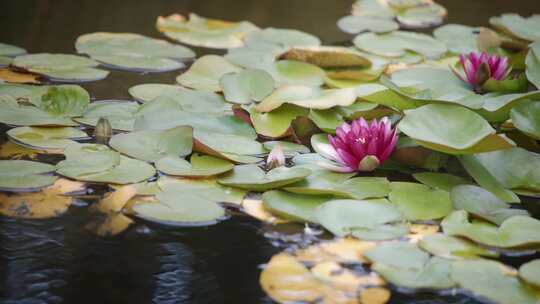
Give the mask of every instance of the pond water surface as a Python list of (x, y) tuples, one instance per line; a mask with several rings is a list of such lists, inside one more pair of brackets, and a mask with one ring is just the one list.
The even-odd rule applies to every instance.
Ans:
[[(99, 238), (84, 227), (93, 218), (82, 200), (80, 206), (73, 206), (69, 212), (57, 219), (42, 221), (18, 220), (0, 217), (0, 303), (7, 304), (62, 303), (238, 303), (272, 303), (259, 287), (260, 265), (268, 261), (271, 256), (284, 249), (265, 236), (267, 226), (240, 214), (211, 227), (171, 229), (139, 222), (121, 235), (110, 238)], [(154, 27), (156, 16), (174, 13), (186, 14), (192, 12), (209, 17), (234, 20), (249, 20), (262, 27), (272, 26), (293, 28), (316, 34), (326, 43), (344, 43), (353, 37), (340, 32), (334, 23), (349, 12), (352, 1), (338, 0), (219, 0), (139, 1), (1, 0), (0, 5), (0, 41), (24, 47), (30, 52), (74, 52), (73, 42), (80, 34), (97, 31), (132, 32), (155, 37), (161, 37)], [(540, 9), (540, 1), (470, 0), (440, 0), (450, 13), (448, 21), (472, 25), (486, 24), (490, 16), (511, 12), (527, 15)], [(125, 99), (129, 97), (127, 88), (140, 83), (173, 83), (178, 72), (145, 75), (133, 73), (114, 71), (107, 79), (83, 85), (95, 99)], [(390, 303), (478, 303), (473, 299), (456, 296), (436, 296), (432, 294), (394, 295)], [(198, 57), (208, 51), (195, 48)], [(519, 264), (518, 259), (511, 259), (508, 263)]]

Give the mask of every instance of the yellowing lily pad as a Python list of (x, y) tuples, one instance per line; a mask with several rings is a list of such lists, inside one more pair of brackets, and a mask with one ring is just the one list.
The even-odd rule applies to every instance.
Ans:
[(116, 68), (135, 71), (162, 72), (174, 70), (184, 67), (184, 64), (180, 61), (195, 57), (195, 53), (186, 47), (178, 45), (174, 45), (165, 41), (151, 38), (137, 34), (129, 33), (117, 33), (98, 32), (79, 36), (76, 41), (75, 46), (78, 53), (87, 54), (96, 60), (103, 63)]
[(18, 192), (35, 191), (53, 184), (56, 179), (56, 177), (52, 175), (45, 175), (54, 171), (55, 167), (49, 164), (23, 160), (0, 160), (0, 187), (1, 191), (9, 191)]
[(10, 130), (6, 133), (10, 140), (20, 145), (33, 149), (42, 150), (50, 152), (62, 152), (68, 145), (73, 144), (75, 139), (84, 139), (89, 136), (83, 131), (79, 129), (68, 127), (18, 127)]
[(246, 21), (236, 22), (214, 19), (208, 19), (191, 13), (188, 20), (182, 15), (175, 14), (165, 17), (158, 17), (156, 25), (158, 30), (170, 38), (189, 45), (211, 48), (225, 49), (240, 47), (244, 45), (243, 39), (245, 35), (251, 32), (259, 30), (256, 26), (251, 23)]
[(191, 156), (190, 161), (189, 162), (181, 158), (170, 156), (162, 158), (156, 163), (156, 168), (163, 173), (170, 175), (181, 176), (193, 178), (200, 178), (218, 175), (229, 171), (233, 169), (234, 165), (228, 161), (210, 156), (195, 154)]
[(292, 48), (280, 55), (281, 59), (304, 62), (312, 64), (325, 69), (332, 68), (369, 68), (371, 65), (371, 61), (364, 56), (361, 53), (350, 48), (330, 46), (319, 46), (315, 47), (302, 47)]
[(442, 57), (447, 51), (446, 45), (443, 43), (425, 34), (401, 31), (397, 31), (385, 34), (365, 33), (358, 35), (353, 41), (356, 47), (364, 51), (382, 56), (393, 57), (401, 57), (405, 55), (407, 51), (412, 51), (420, 54), (430, 59), (437, 59)]
[(256, 191), (263, 191), (278, 188), (295, 182), (301, 180), (310, 174), (310, 170), (303, 168), (296, 168), (278, 167), (266, 173), (256, 165), (240, 165), (234, 167), (233, 171), (218, 180), (218, 183), (223, 185)]
[(74, 199), (66, 194), (84, 190), (84, 184), (78, 182), (74, 182), (66, 179), (58, 179), (55, 183), (39, 192), (31, 193), (26, 193), (9, 195), (4, 193), (0, 193), (0, 214), (11, 217), (30, 219), (45, 219), (59, 216), (66, 212)]
[(21, 55), (15, 58), (12, 64), (14, 66), (34, 73), (41, 74), (52, 80), (80, 82), (100, 80), (106, 78), (109, 72), (95, 68), (100, 64), (92, 59), (80, 56), (65, 54), (57, 54), (42, 53), (38, 54)]
[(441, 218), (452, 212), (452, 203), (447, 191), (436, 189), (432, 189), (424, 185), (420, 184), (404, 182), (393, 182), (391, 185), (391, 191), (389, 195), (390, 201), (395, 204), (405, 217), (410, 220), (428, 220)]
[(199, 58), (191, 65), (189, 69), (176, 78), (177, 82), (182, 85), (191, 88), (199, 90), (215, 92), (221, 91), (220, 80), (225, 74), (230, 73), (240, 72), (241, 68), (234, 65), (229, 62), (223, 57), (215, 55), (206, 55)]
[(145, 130), (126, 133), (122, 133), (115, 135), (111, 138), (109, 143), (112, 148), (124, 154), (144, 161), (155, 162), (164, 157), (170, 156), (177, 157), (183, 157), (188, 155), (192, 152), (193, 140), (193, 129), (190, 127), (183, 127), (179, 126), (168, 130)]
[(255, 109), (259, 112), (269, 112), (278, 108), (285, 103), (297, 105), (301, 107), (313, 109), (328, 109), (337, 106), (348, 106), (353, 104), (356, 100), (356, 92), (354, 88), (338, 89), (322, 89), (306, 86), (287, 85), (289, 86), (283, 86), (274, 91), (271, 95), (264, 99)]

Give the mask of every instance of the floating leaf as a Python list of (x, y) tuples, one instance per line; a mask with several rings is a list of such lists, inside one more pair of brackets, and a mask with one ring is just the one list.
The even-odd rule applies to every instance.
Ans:
[(327, 201), (331, 200), (331, 196), (304, 195), (285, 192), (285, 191), (274, 190), (263, 193), (262, 200), (265, 208), (274, 214), (286, 219), (303, 222), (314, 222), (314, 213), (316, 208)]
[[(40, 77), (37, 75), (28, 73), (24, 73), (16, 72), (10, 69), (6, 68), (2, 68), (0, 71), (0, 82), (15, 83), (41, 84)], [(3, 61), (0, 55), (0, 68), (3, 64)], [(7, 61), (6, 64), (7, 65), (12, 62), (10, 58), (8, 63)]]
[(540, 286), (540, 259), (536, 259), (521, 265), (519, 269), (519, 276), (528, 283), (533, 285), (537, 287)]
[(470, 110), (456, 105), (436, 104), (429, 104), (419, 108), (405, 111), (405, 116), (398, 125), (400, 130), (415, 140), (421, 145), (431, 149), (447, 153), (456, 154), (478, 153), (510, 148), (512, 145), (508, 140), (495, 134), (495, 130), (481, 116)]
[(284, 104), (266, 113), (261, 113), (256, 110), (256, 107), (249, 107), (250, 118), (253, 125), (258, 134), (273, 138), (280, 138), (287, 135), (287, 133), (290, 129), (292, 121), (298, 117), (307, 116), (309, 110), (302, 107), (291, 104)]
[(4, 84), (0, 83), (0, 95), (9, 95), (19, 102), (23, 102), (30, 103), (37, 106), (41, 103), (41, 99), (43, 95), (47, 92), (50, 86), (40, 86), (21, 84)]
[(280, 60), (265, 67), (260, 67), (271, 74), (278, 86), (287, 85), (295, 85), (310, 86), (314, 87), (322, 85), (324, 82), (325, 71), (317, 66), (309, 63), (292, 60)]
[(171, 190), (159, 193), (156, 196), (158, 203), (147, 203), (141, 202), (133, 207), (135, 215), (146, 220), (165, 225), (178, 226), (206, 226), (215, 224), (221, 219), (225, 217), (225, 210), (214, 202), (209, 201), (202, 197), (194, 195), (188, 195), (178, 191)]
[(0, 187), (1, 191), (12, 191), (17, 192), (36, 191), (42, 188), (49, 186), (54, 183), (56, 177), (52, 175), (45, 175), (54, 171), (55, 167), (52, 165), (36, 162), (23, 160), (0, 160)]
[(455, 209), (462, 209), (479, 217), (498, 225), (503, 223), (507, 218), (518, 215), (528, 216), (529, 215), (527, 211), (518, 209), (510, 209), (509, 205), (505, 203), (490, 192), (482, 188), (472, 185), (461, 185), (451, 189), (450, 196)]
[(271, 151), (275, 146), (280, 145), (283, 151), (286, 156), (294, 156), (298, 154), (309, 153), (310, 149), (307, 147), (303, 145), (285, 141), (267, 141), (263, 143), (263, 146), (266, 150)]
[(482, 28), (480, 27), (472, 27), (464, 25), (458, 24), (447, 24), (434, 30), (433, 34), (435, 38), (445, 43), (448, 49), (452, 52), (458, 54), (465, 53), (469, 53), (478, 50), (477, 44), (477, 40), (478, 34)]
[(34, 106), (19, 104), (11, 95), (0, 95), (0, 122), (10, 125), (19, 126), (74, 126), (78, 125), (69, 118), (60, 116), (54, 116)]
[(18, 127), (10, 130), (6, 133), (10, 140), (20, 145), (33, 149), (43, 150), (49, 152), (62, 152), (68, 145), (73, 144), (75, 139), (83, 139), (89, 137), (86, 133), (79, 129), (68, 127)]
[(112, 148), (124, 154), (144, 161), (155, 162), (164, 157), (172, 156), (177, 157), (183, 157), (191, 154), (193, 143), (193, 129), (190, 127), (176, 127), (171, 129), (162, 131), (158, 130), (145, 130), (119, 134), (115, 135), (111, 138), (109, 143)]
[(155, 169), (146, 162), (129, 158), (121, 155), (117, 152), (108, 149), (106, 146), (94, 144), (85, 144), (81, 145), (77, 144), (68, 146), (64, 152), (66, 159), (57, 164), (57, 173), (67, 177), (82, 181), (100, 182), (104, 183), (125, 184), (141, 182), (146, 180), (155, 174)]
[(262, 100), (269, 95), (274, 89), (274, 81), (271, 75), (262, 70), (254, 69), (247, 69), (237, 73), (224, 74), (220, 80), (220, 84), (226, 100), (230, 102), (241, 104), (248, 104), (253, 101), (258, 102)]
[(281, 187), (303, 179), (311, 173), (310, 170), (302, 168), (296, 168), (278, 167), (266, 173), (256, 165), (242, 165), (234, 167), (233, 171), (218, 180), (220, 184), (238, 188), (256, 191), (263, 191)]
[(356, 47), (364, 51), (382, 56), (393, 57), (401, 57), (405, 55), (407, 51), (413, 51), (431, 59), (437, 59), (443, 56), (447, 51), (446, 46), (441, 42), (425, 34), (401, 31), (397, 31), (385, 34), (365, 33), (361, 34), (354, 38), (353, 42)]
[(397, 14), (397, 21), (401, 24), (406, 28), (410, 28), (414, 29), (419, 28), (425, 28), (438, 25), (442, 23), (447, 14), (446, 9), (442, 6), (438, 4), (431, 1), (419, 1), (420, 5), (401, 10), (398, 9)]
[(62, 86), (56, 86), (50, 87), (42, 97), (41, 102), (38, 107), (48, 113), (52, 115), (58, 116), (75, 117), (83, 115), (89, 103), (90, 99), (89, 93), (86, 90), (79, 86), (73, 85), (64, 85)]
[(277, 217), (266, 208), (265, 207), (262, 200), (258, 199), (251, 199), (247, 198), (242, 201), (242, 210), (247, 214), (261, 221), (272, 224), (280, 224), (287, 223), (288, 220)]
[(469, 184), (466, 180), (460, 177), (453, 175), (444, 173), (428, 172), (417, 173), (413, 174), (413, 177), (421, 183), (430, 187), (440, 189), (445, 191), (449, 191), (456, 186), (465, 184)]
[(338, 173), (325, 170), (315, 170), (312, 174), (305, 178), (305, 180), (286, 186), (284, 189), (290, 192), (303, 194), (320, 195), (324, 194), (329, 195), (334, 195), (338, 197), (357, 199), (378, 198), (385, 197), (390, 191), (390, 184), (386, 178), (382, 177), (359, 177), (353, 178), (348, 174)]
[(248, 47), (253, 47), (269, 45), (286, 46), (294, 47), (299, 46), (317, 46), (321, 44), (319, 38), (310, 34), (298, 30), (290, 29), (281, 29), (269, 27), (259, 31), (253, 31), (246, 35), (244, 39), (245, 43)]
[(134, 222), (132, 219), (128, 217), (121, 213), (111, 213), (99, 218), (96, 220), (86, 225), (85, 228), (95, 233), (99, 236), (104, 237), (108, 237), (117, 235), (123, 232), (129, 228)]
[(158, 30), (170, 38), (189, 45), (220, 49), (235, 48), (240, 47), (244, 45), (242, 38), (249, 33), (259, 29), (251, 23), (246, 21), (238, 22), (233, 22), (215, 19), (208, 19), (191, 13), (188, 20), (183, 16), (175, 14), (165, 17), (158, 17), (156, 25)]
[(125, 131), (132, 131), (135, 119), (135, 114), (139, 107), (138, 103), (134, 102), (109, 100), (103, 100), (90, 103), (86, 111), (82, 117), (75, 118), (76, 121), (82, 124), (92, 126), (96, 126), (100, 118), (104, 118), (108, 120), (114, 130)]
[(528, 47), (530, 48), (525, 61), (526, 67), (526, 75), (528, 80), (532, 83), (540, 90), (540, 42), (535, 42)]
[(196, 53), (183, 46), (171, 44), (163, 40), (155, 39), (137, 34), (129, 33), (116, 33), (98, 32), (79, 36), (76, 41), (75, 46), (78, 53), (87, 54), (94, 59), (101, 62), (116, 68), (135, 71), (162, 72), (174, 70), (184, 67), (184, 64), (179, 61), (194, 58)]
[(315, 47), (302, 47), (292, 48), (280, 55), (281, 59), (304, 62), (312, 64), (325, 69), (334, 68), (369, 68), (371, 65), (371, 61), (364, 57), (361, 53), (350, 48), (330, 46), (319, 46)]
[(430, 258), (429, 254), (423, 251), (413, 244), (402, 242), (393, 242), (384, 244), (371, 249), (365, 252), (365, 256), (373, 262), (372, 269), (378, 273), (386, 280), (398, 286), (407, 288), (416, 289), (428, 288), (433, 289), (445, 289), (453, 287), (456, 283), (450, 278), (451, 261), (436, 257)]
[(195, 154), (191, 156), (190, 161), (189, 162), (181, 158), (170, 156), (162, 158), (156, 163), (156, 168), (165, 174), (195, 178), (205, 177), (218, 175), (229, 171), (233, 169), (234, 165), (228, 161), (210, 156)]
[(97, 203), (96, 207), (99, 211), (104, 213), (115, 212), (120, 212), (124, 207), (130, 199), (137, 195), (137, 188), (133, 185), (126, 185), (120, 187), (114, 191), (108, 193)]
[(450, 200), (449, 194), (447, 191), (436, 189), (432, 189), (422, 184), (403, 182), (393, 182), (391, 185), (391, 191), (389, 195), (390, 201), (395, 204), (405, 217), (410, 220), (428, 220), (441, 218), (452, 212), (452, 203)]
[(0, 158), (7, 159), (13, 159), (17, 160), (25, 158), (31, 159), (33, 160), (37, 158), (38, 154), (44, 154), (48, 152), (37, 150), (31, 149), (21, 146), (10, 141), (5, 141), (0, 147)]
[(505, 188), (498, 180), (493, 177), (490, 173), (479, 161), (474, 155), (464, 155), (459, 157), (460, 162), (466, 170), (475, 180), (478, 184), (489, 191), (495, 195), (500, 199), (505, 202), (515, 203), (520, 201), (517, 195), (511, 191)]
[(0, 56), (15, 56), (23, 54), (27, 53), (26, 52), (26, 50), (22, 48), (12, 45), (4, 43), (0, 43)]
[(458, 210), (453, 212), (444, 219), (441, 224), (445, 234), (452, 236), (462, 236), (484, 245), (505, 248), (527, 246), (534, 246), (540, 244), (540, 238), (537, 232), (540, 227), (540, 221), (528, 216), (517, 215), (506, 219), (499, 227), (490, 223), (484, 222), (470, 222), (468, 218), (468, 213), (463, 210)]
[(228, 73), (241, 72), (240, 68), (232, 64), (222, 57), (215, 55), (206, 55), (199, 58), (192, 64), (188, 70), (176, 78), (177, 82), (184, 86), (199, 90), (215, 92), (221, 91), (220, 83), (219, 82), (222, 76)]
[(515, 275), (515, 270), (499, 262), (488, 260), (466, 260), (453, 263), (451, 268), (451, 277), (463, 288), (477, 296), (480, 296), (496, 303), (507, 304), (521, 303), (526, 304), (538, 303), (538, 297), (532, 288), (522, 283)]
[(353, 104), (356, 99), (356, 92), (354, 88), (338, 89), (322, 89), (305, 86), (289, 85), (287, 86), (283, 86), (274, 91), (271, 95), (264, 99), (255, 109), (259, 112), (269, 112), (278, 108), (285, 103), (297, 105), (301, 107), (313, 109), (328, 109), (337, 106), (348, 106)]
[(513, 107), (510, 113), (513, 125), (518, 129), (528, 135), (538, 140), (540, 139), (540, 102), (535, 102), (531, 101)]
[(392, 20), (371, 16), (346, 16), (339, 19), (337, 23), (338, 27), (343, 31), (350, 34), (357, 34), (366, 31), (378, 33), (382, 33), (394, 31), (400, 28), (398, 24)]
[(165, 191), (171, 190), (201, 197), (206, 200), (218, 203), (228, 203), (237, 205), (241, 204), (247, 192), (247, 191), (218, 184), (215, 179), (210, 178), (208, 179), (199, 179), (177, 178), (166, 176), (162, 176), (158, 181), (159, 188)]
[(68, 193), (84, 191), (84, 184), (78, 182), (74, 182), (66, 179), (58, 179), (55, 183), (39, 192), (31, 193), (14, 194), (10, 195), (4, 193), (0, 193), (0, 214), (11, 217), (30, 219), (45, 219), (59, 216), (66, 212), (69, 207), (73, 202), (73, 197), (67, 196)]
[(498, 17), (491, 17), (489, 21), (491, 25), (492, 25), (503, 32), (512, 36), (516, 38), (530, 41), (534, 42), (535, 41), (540, 40), (540, 35), (537, 30), (540, 26), (540, 15), (533, 15), (527, 18), (521, 17), (520, 15), (511, 13), (503, 14)]
[(373, 200), (369, 201), (355, 200), (333, 200), (325, 203), (316, 209), (315, 214), (315, 220), (332, 233), (338, 236), (352, 235), (364, 240), (379, 240), (394, 239), (404, 235), (408, 232), (407, 227), (399, 223), (402, 219), (400, 212), (391, 204), (385, 200)]
[(471, 259), (480, 258), (481, 256), (488, 257), (498, 257), (497, 253), (479, 246), (472, 242), (463, 239), (445, 235), (446, 234), (438, 233), (437, 234), (429, 235), (423, 238), (418, 242), (418, 246), (422, 249), (434, 255), (442, 258), (459, 260), (464, 259)]
[(52, 80), (69, 81), (92, 81), (104, 79), (110, 72), (94, 68), (99, 65), (98, 62), (88, 58), (80, 56), (65, 54), (57, 54), (41, 53), (37, 54), (22, 55), (15, 58), (12, 64), (13, 66), (30, 71), (35, 73), (44, 75)]

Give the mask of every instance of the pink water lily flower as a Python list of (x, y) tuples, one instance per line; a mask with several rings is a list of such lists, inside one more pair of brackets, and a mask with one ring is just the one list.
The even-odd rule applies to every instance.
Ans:
[(511, 69), (507, 57), (504, 57), (495, 55), (491, 55), (485, 52), (472, 52), (468, 54), (460, 54), (460, 61), (465, 75), (454, 70), (457, 76), (472, 87), (476, 92), (480, 92), (483, 84), (489, 79), (502, 80), (507, 77)]
[(325, 167), (331, 170), (342, 172), (369, 171), (373, 171), (388, 158), (396, 146), (397, 140), (397, 130), (391, 126), (391, 122), (385, 117), (378, 121), (375, 119), (369, 123), (363, 118), (355, 120), (350, 124), (344, 123), (336, 129), (336, 136), (327, 135), (331, 147), (326, 150), (325, 157), (332, 161), (332, 164), (328, 163)]

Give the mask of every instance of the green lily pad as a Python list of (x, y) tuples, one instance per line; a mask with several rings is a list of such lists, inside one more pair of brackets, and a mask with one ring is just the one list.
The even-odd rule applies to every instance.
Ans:
[(228, 50), (227, 54), (224, 57), (231, 63), (244, 68), (261, 69), (266, 70), (271, 69), (279, 55), (288, 50), (290, 48), (287, 47), (269, 44), (258, 44), (250, 47), (241, 47)]
[(459, 260), (466, 259), (477, 259), (483, 257), (498, 257), (497, 253), (479, 246), (472, 242), (459, 238), (450, 236), (440, 233), (435, 233), (437, 234), (428, 235), (419, 240), (418, 245), (420, 248), (434, 255), (442, 258)]
[(463, 288), (473, 294), (497, 303), (506, 304), (512, 304), (516, 303), (531, 304), (538, 303), (538, 297), (534, 289), (522, 283), (515, 275), (515, 270), (497, 261), (485, 260), (467, 260), (456, 262), (452, 264), (451, 275), (452, 279), (456, 282)]
[(302, 181), (286, 186), (284, 189), (290, 192), (315, 195), (333, 195), (338, 197), (354, 199), (381, 198), (387, 196), (390, 191), (390, 183), (385, 177), (359, 177), (353, 178), (348, 174), (338, 173), (325, 170), (316, 170)]
[(101, 101), (96, 101), (89, 104), (87, 109), (83, 116), (75, 118), (75, 121), (85, 125), (94, 126), (94, 128), (101, 117), (106, 118), (109, 122), (114, 130), (123, 131), (133, 131), (135, 119), (135, 114), (139, 108), (139, 104), (135, 102), (107, 100), (103, 100)]
[(92, 59), (80, 56), (65, 54), (57, 54), (41, 53), (37, 54), (22, 55), (15, 58), (12, 64), (16, 67), (46, 76), (52, 80), (69, 81), (92, 81), (105, 79), (110, 72), (94, 68), (100, 64)]
[(497, 122), (501, 123), (505, 121), (509, 118), (510, 112), (513, 107), (529, 101), (529, 99), (536, 99), (540, 98), (540, 91), (533, 91), (525, 93), (514, 93), (510, 94), (494, 93), (490, 93), (483, 95), (477, 95), (483, 102), (483, 107), (478, 113), (485, 117), (485, 118), (491, 122)]
[(76, 85), (64, 85), (60, 86), (54, 86), (49, 88), (45, 94), (41, 97), (41, 101), (38, 107), (48, 113), (55, 116), (73, 117), (82, 116), (88, 106), (90, 99), (89, 93), (81, 87)]
[(19, 145), (32, 149), (42, 150), (55, 152), (64, 150), (68, 145), (73, 144), (75, 139), (84, 139), (88, 137), (86, 133), (79, 129), (68, 127), (20, 127), (11, 129), (6, 133), (9, 139)]
[(398, 125), (399, 129), (407, 135), (414, 139), (421, 145), (434, 150), (452, 154), (462, 154), (486, 152), (502, 149), (507, 149), (513, 146), (508, 140), (495, 134), (495, 130), (491, 127), (489, 123), (478, 114), (468, 109), (456, 105), (440, 104), (429, 104), (419, 108), (405, 111), (405, 116)]
[(350, 34), (356, 34), (367, 31), (371, 32), (380, 33), (384, 33), (394, 31), (399, 29), (399, 25), (395, 21), (384, 18), (382, 18), (371, 16), (354, 16), (351, 15), (340, 18), (337, 23), (337, 26), (343, 31)]
[[(9, 66), (12, 62), (13, 60), (14, 59), (10, 57), (0, 56), (0, 67), (5, 67)], [(2, 83), (5, 81), (2, 79), (0, 79), (0, 83)]]
[(361, 102), (357, 101), (350, 106), (344, 107), (339, 106), (325, 110), (310, 110), (309, 117), (320, 129), (328, 133), (335, 133), (336, 128), (343, 124), (346, 120), (355, 119), (359, 117), (363, 117), (366, 119), (379, 118), (379, 116), (386, 116), (385, 110), (377, 109), (378, 105), (373, 103)]
[(275, 138), (279, 138), (287, 134), (290, 129), (292, 121), (298, 117), (307, 116), (309, 110), (302, 107), (291, 104), (284, 104), (266, 113), (259, 113), (254, 106), (249, 108), (250, 118), (254, 128), (258, 134), (268, 137)]
[(192, 64), (188, 70), (177, 77), (176, 81), (180, 84), (187, 87), (199, 90), (215, 92), (221, 91), (220, 80), (225, 74), (230, 73), (240, 72), (241, 68), (234, 65), (221, 56), (213, 55), (206, 55), (199, 58)]
[(280, 107), (282, 105), (286, 103), (293, 104), (301, 107), (313, 109), (328, 109), (337, 106), (351, 106), (356, 100), (356, 91), (354, 88), (336, 89), (322, 89), (306, 86), (288, 85), (290, 86), (283, 86), (279, 88), (257, 105), (256, 110), (259, 112), (269, 112)]
[(224, 74), (220, 80), (220, 84), (226, 100), (233, 103), (244, 104), (248, 104), (254, 101), (259, 102), (272, 93), (274, 89), (274, 81), (271, 75), (262, 70), (254, 69), (247, 69), (237, 73)]
[(422, 172), (420, 173), (416, 173), (412, 175), (414, 178), (423, 184), (428, 186), (434, 188), (440, 189), (445, 191), (449, 191), (456, 186), (465, 184), (469, 184), (466, 180), (460, 177), (453, 175), (444, 173), (430, 172)]
[(491, 17), (489, 21), (491, 25), (505, 33), (517, 38), (534, 42), (540, 40), (540, 34), (537, 30), (540, 26), (540, 15), (533, 15), (527, 18), (521, 17), (520, 15), (511, 13), (503, 14), (498, 17)]
[(472, 27), (464, 25), (458, 24), (447, 24), (434, 30), (433, 34), (436, 39), (444, 42), (449, 50), (450, 51), (457, 54), (465, 53), (469, 53), (478, 50), (477, 43), (477, 38), (480, 31), (482, 27)]
[(532, 102), (523, 103), (511, 109), (510, 115), (513, 123), (516, 128), (528, 135), (540, 141), (540, 101)]
[(402, 217), (398, 209), (386, 200), (332, 200), (323, 204), (316, 209), (314, 217), (317, 222), (335, 235), (340, 236), (352, 235), (364, 240), (385, 240), (398, 238), (408, 233), (408, 228), (401, 223)]
[(540, 221), (528, 216), (524, 216), (518, 215), (507, 218), (499, 227), (490, 223), (477, 221), (470, 222), (468, 218), (468, 213), (464, 210), (459, 210), (453, 212), (444, 219), (441, 224), (445, 234), (452, 236), (461, 236), (472, 240), (478, 243), (490, 246), (505, 248), (528, 246), (538, 246), (540, 239), (537, 232), (540, 227)]
[(26, 105), (20, 104), (10, 95), (0, 95), (0, 122), (6, 124), (16, 126), (75, 126), (79, 125), (68, 117), (58, 116), (52, 115), (32, 105)]
[(137, 34), (129, 33), (116, 33), (98, 32), (79, 36), (76, 41), (75, 46), (78, 53), (87, 54), (92, 58), (107, 65), (121, 69), (144, 72), (162, 72), (175, 70), (184, 67), (183, 63), (179, 61), (194, 58), (196, 53), (183, 46), (171, 44), (164, 40), (155, 39)]
[(535, 42), (528, 47), (530, 48), (525, 61), (526, 67), (526, 75), (528, 80), (532, 83), (540, 90), (540, 42)]
[(0, 95), (9, 95), (15, 99), (20, 102), (25, 102), (30, 103), (36, 106), (40, 106), (42, 96), (46, 94), (50, 86), (41, 86), (21, 84), (0, 84)]
[(26, 53), (26, 50), (22, 48), (13, 45), (2, 43), (0, 43), (0, 56), (8, 56), (8, 57), (20, 55)]
[(353, 3), (352, 8), (352, 15), (363, 16), (372, 16), (389, 19), (393, 19), (395, 16), (395, 12), (386, 2), (382, 2), (377, 0), (358, 0)]
[(458, 158), (462, 165), (466, 170), (475, 180), (478, 184), (484, 188), (492, 193), (504, 202), (515, 203), (521, 202), (519, 198), (515, 193), (510, 190), (505, 188), (498, 180), (494, 178), (491, 174), (479, 161), (474, 155), (463, 155)]
[(263, 146), (266, 150), (271, 151), (275, 146), (280, 145), (283, 151), (286, 156), (294, 156), (298, 154), (309, 153), (310, 149), (307, 147), (303, 145), (285, 141), (267, 141), (263, 143)]
[(452, 189), (450, 193), (450, 197), (455, 209), (462, 209), (481, 218), (498, 225), (502, 224), (507, 218), (518, 215), (526, 216), (530, 214), (526, 210), (516, 209), (510, 209), (510, 206), (485, 189), (472, 185), (459, 185)]
[(528, 151), (522, 148), (517, 147), (505, 150), (486, 153), (476, 154), (474, 156), (485, 169), (504, 187), (508, 189), (521, 189), (535, 191), (540, 191), (540, 171), (536, 169), (540, 167), (540, 155), (536, 153)]
[(107, 183), (122, 184), (126, 184), (142, 182), (155, 175), (156, 171), (151, 165), (145, 162), (120, 155), (120, 153), (113, 151), (102, 145), (94, 144), (75, 144), (67, 147), (64, 151), (66, 159), (57, 164), (57, 173), (70, 178), (82, 181)]
[(194, 154), (191, 157), (189, 162), (181, 158), (170, 156), (162, 158), (156, 163), (156, 168), (163, 173), (170, 175), (181, 176), (193, 178), (206, 177), (218, 175), (229, 171), (233, 169), (234, 165), (226, 160), (205, 155)]
[(528, 283), (538, 287), (540, 286), (540, 259), (536, 259), (534, 260), (521, 265), (519, 269), (519, 276)]
[(56, 179), (56, 176), (50, 175), (44, 175), (48, 173), (54, 172), (55, 168), (53, 165), (36, 162), (23, 160), (0, 160), (0, 191), (7, 191), (21, 192), (32, 191), (36, 191), (42, 188), (52, 185)]
[(420, 1), (419, 5), (402, 10), (397, 9), (397, 15), (396, 20), (405, 28), (415, 29), (420, 28), (425, 28), (434, 26), (438, 25), (442, 23), (447, 14), (447, 10), (442, 6), (438, 4), (431, 1)]
[(245, 44), (249, 47), (264, 45), (273, 45), (290, 47), (301, 46), (317, 46), (321, 44), (321, 41), (315, 36), (298, 30), (290, 29), (281, 29), (269, 27), (259, 31), (253, 31), (246, 35), (244, 39)]
[(158, 30), (170, 38), (189, 45), (211, 48), (225, 49), (240, 47), (244, 45), (243, 39), (247, 33), (259, 30), (256, 26), (251, 23), (246, 21), (238, 22), (233, 22), (215, 19), (210, 19), (191, 13), (188, 20), (183, 16), (176, 14), (165, 17), (158, 17), (156, 25)]
[(324, 82), (325, 72), (316, 65), (304, 62), (292, 60), (280, 60), (261, 68), (271, 74), (278, 86), (287, 85), (299, 85), (316, 87), (322, 85)]
[[(194, 137), (196, 141), (194, 149), (199, 152), (208, 154), (237, 162), (234, 158), (226, 157), (230, 154), (242, 156), (252, 156), (265, 153), (261, 143), (249, 137), (233, 134), (227, 134), (216, 132), (199, 131), (195, 128)], [(238, 161), (242, 163), (244, 161)]]
[(217, 204), (195, 195), (187, 195), (182, 192), (171, 190), (159, 193), (156, 196), (158, 203), (142, 203), (136, 204), (133, 208), (135, 215), (146, 220), (166, 225), (177, 226), (206, 226), (214, 224), (225, 217), (225, 210)]
[(122, 133), (115, 135), (110, 139), (109, 144), (112, 148), (122, 153), (131, 157), (150, 162), (155, 162), (164, 157), (183, 157), (191, 154), (193, 143), (193, 129), (188, 126), (181, 126), (166, 130), (145, 130), (126, 133)]
[(218, 180), (219, 183), (223, 185), (256, 191), (263, 191), (278, 188), (298, 181), (303, 179), (311, 173), (310, 170), (303, 168), (296, 168), (278, 167), (266, 173), (256, 165), (240, 165), (234, 167), (233, 171)]
[(179, 178), (166, 176), (163, 176), (158, 179), (158, 186), (164, 191), (172, 190), (199, 196), (209, 201), (223, 203), (229, 203), (239, 205), (242, 203), (243, 199), (247, 193), (247, 191), (241, 189), (224, 186), (217, 183), (215, 179), (211, 178), (201, 179)]
[(315, 209), (320, 205), (332, 199), (332, 196), (312, 195), (308, 195), (296, 194), (278, 190), (272, 190), (264, 193), (262, 197), (264, 207), (272, 213), (278, 215), (279, 217), (301, 222), (315, 222), (314, 215)]
[(408, 220), (428, 220), (441, 218), (452, 212), (452, 203), (450, 200), (449, 193), (446, 191), (438, 189), (433, 189), (421, 184), (405, 182), (394, 182), (390, 184), (391, 190), (389, 196), (389, 200), (397, 206), (397, 207)]
[(401, 31), (395, 31), (393, 32), (384, 34), (366, 33), (361, 34), (354, 38), (353, 42), (356, 47), (364, 51), (382, 56), (393, 57), (401, 57), (405, 55), (407, 51), (413, 51), (431, 59), (436, 59), (442, 57), (447, 51), (445, 44), (425, 34)]

